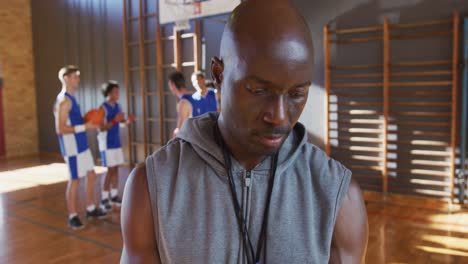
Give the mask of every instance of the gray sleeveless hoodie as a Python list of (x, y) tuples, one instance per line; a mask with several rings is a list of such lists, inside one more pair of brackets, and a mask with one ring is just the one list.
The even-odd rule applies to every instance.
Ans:
[[(213, 132), (217, 114), (209, 114), (200, 117), (187, 120), (179, 133), (178, 137), (150, 156), (146, 161), (148, 182), (153, 215), (157, 248), (162, 263), (230, 263), (247, 263), (234, 210), (221, 148), (215, 142)], [(306, 130), (303, 125), (298, 123), (285, 141), (280, 150), (275, 182), (272, 194), (265, 246), (261, 263), (278, 264), (328, 263), (333, 230), (338, 210), (349, 185), (351, 172), (338, 162), (329, 158), (317, 147), (307, 142)], [(233, 175), (236, 186), (238, 199), (241, 204), (254, 248), (256, 249), (265, 208), (271, 158), (266, 159), (249, 173), (232, 157)]]

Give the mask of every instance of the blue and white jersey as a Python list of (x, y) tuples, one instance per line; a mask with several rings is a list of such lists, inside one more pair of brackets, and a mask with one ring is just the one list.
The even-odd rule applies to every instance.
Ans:
[[(102, 151), (109, 149), (121, 148), (120, 135), (120, 129), (119, 124), (116, 124), (106, 131), (99, 131), (98, 136), (99, 150)], [(105, 122), (108, 123), (112, 121), (118, 113), (122, 111), (120, 106), (117, 102), (113, 106), (107, 102), (104, 102), (102, 105), (105, 110)]]
[[(68, 157), (75, 156), (87, 150), (88, 148), (87, 138), (86, 131), (77, 133), (59, 134), (58, 136), (60, 148), (61, 152), (64, 157)], [(78, 105), (77, 101), (74, 96), (73, 96), (67, 92), (62, 91), (62, 92), (58, 94), (56, 101), (55, 114), (56, 124), (58, 127), (58, 105), (62, 102), (68, 98), (71, 102), (71, 107), (68, 118), (65, 125), (72, 126), (83, 125), (84, 123), (79, 104)]]
[(202, 115), (208, 112), (217, 112), (217, 106), (216, 93), (214, 89), (209, 88), (207, 93), (205, 97), (201, 96), (201, 94), (197, 92), (198, 93), (190, 94), (185, 94), (180, 98), (189, 101), (192, 107), (192, 117), (196, 117), (197, 116)]

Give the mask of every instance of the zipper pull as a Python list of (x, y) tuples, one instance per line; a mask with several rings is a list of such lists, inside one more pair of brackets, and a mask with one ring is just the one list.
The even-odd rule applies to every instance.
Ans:
[(251, 181), (251, 172), (249, 171), (246, 172), (245, 183), (245, 187), (250, 187)]

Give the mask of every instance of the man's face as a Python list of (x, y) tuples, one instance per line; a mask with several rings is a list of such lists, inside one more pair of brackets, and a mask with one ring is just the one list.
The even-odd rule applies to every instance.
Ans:
[(120, 93), (119, 91), (119, 87), (114, 87), (110, 92), (108, 95), (110, 100), (113, 101), (118, 101)]
[[(235, 142), (253, 154), (260, 155), (272, 155), (277, 151), (293, 127), (297, 122), (302, 112), (307, 100), (309, 88), (311, 84), (312, 62), (312, 56), (306, 52), (301, 53), (289, 52), (282, 52), (270, 53), (266, 52), (257, 56), (237, 56), (230, 65), (225, 65), (222, 84), (222, 116)], [(286, 47), (279, 47), (280, 51), (290, 50), (286, 42)]]
[(79, 87), (80, 79), (80, 72), (78, 71), (69, 74), (63, 77), (65, 81), (67, 86), (73, 89), (77, 89)]
[(204, 92), (206, 90), (206, 86), (205, 79), (204, 77), (200, 75), (197, 75), (192, 77), (192, 84), (196, 90), (200, 92)]
[(198, 76), (197, 79), (198, 86), (200, 87), (202, 91), (205, 91), (206, 90), (206, 86), (205, 79), (203, 76)]

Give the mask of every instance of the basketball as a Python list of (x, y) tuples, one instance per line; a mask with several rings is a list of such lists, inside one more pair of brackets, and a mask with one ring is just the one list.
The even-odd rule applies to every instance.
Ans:
[(97, 125), (101, 125), (104, 119), (104, 113), (98, 109), (92, 109), (85, 114), (84, 119), (85, 123), (89, 122), (90, 120), (93, 124)]

